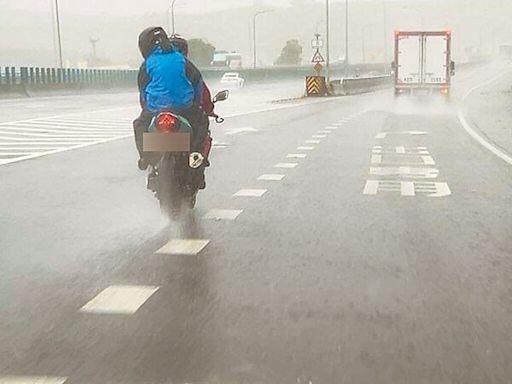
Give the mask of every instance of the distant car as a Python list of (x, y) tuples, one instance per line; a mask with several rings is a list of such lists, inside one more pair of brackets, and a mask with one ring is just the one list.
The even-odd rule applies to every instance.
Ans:
[(244, 86), (245, 80), (239, 73), (234, 72), (230, 72), (224, 74), (221, 80), (221, 84), (228, 85), (237, 86), (235, 87), (241, 88)]

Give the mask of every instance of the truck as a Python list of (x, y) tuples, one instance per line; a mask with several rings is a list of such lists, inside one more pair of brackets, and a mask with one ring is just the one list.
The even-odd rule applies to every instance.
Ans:
[(451, 31), (395, 31), (395, 56), (393, 64), (395, 87), (395, 96), (406, 94), (412, 95), (423, 94), (440, 94), (448, 97), (450, 93), (451, 79), (455, 72), (455, 64), (452, 60), (451, 53), (452, 35)]

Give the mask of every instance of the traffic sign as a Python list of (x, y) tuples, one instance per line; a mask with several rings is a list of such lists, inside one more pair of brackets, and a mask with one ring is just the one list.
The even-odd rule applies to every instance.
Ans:
[(317, 50), (314, 55), (312, 59), (312, 62), (315, 63), (324, 63), (325, 61), (321, 54), (319, 50)]
[(322, 39), (320, 38), (320, 34), (315, 34), (315, 39), (312, 40), (311, 43), (312, 48), (317, 50), (323, 47), (324, 43)]
[(325, 77), (317, 76), (307, 76), (306, 79), (306, 92), (308, 96), (323, 96), (327, 94), (327, 90), (326, 81)]

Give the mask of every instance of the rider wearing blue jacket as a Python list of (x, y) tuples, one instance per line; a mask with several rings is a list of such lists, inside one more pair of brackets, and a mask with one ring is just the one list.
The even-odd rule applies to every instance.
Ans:
[[(155, 115), (163, 111), (171, 111), (187, 119), (193, 127), (192, 150), (197, 151), (201, 148), (204, 139), (209, 132), (208, 128), (209, 124), (208, 118), (203, 112), (200, 107), (204, 83), (200, 72), (183, 54), (173, 47), (162, 27), (151, 27), (144, 30), (139, 37), (139, 48), (145, 60), (141, 65), (138, 76), (138, 83), (142, 113), (134, 122), (135, 140), (140, 155), (139, 168), (146, 169), (148, 165), (142, 150), (142, 137)], [(200, 184), (200, 188), (205, 186)]]

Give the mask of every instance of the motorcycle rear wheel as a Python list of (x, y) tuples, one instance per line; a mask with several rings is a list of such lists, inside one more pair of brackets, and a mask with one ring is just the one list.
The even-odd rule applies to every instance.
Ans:
[(171, 155), (167, 155), (160, 161), (160, 165), (158, 169), (158, 191), (157, 195), (162, 213), (166, 215), (170, 218), (176, 218), (180, 216), (183, 205), (184, 198), (178, 175), (176, 171), (176, 158)]

